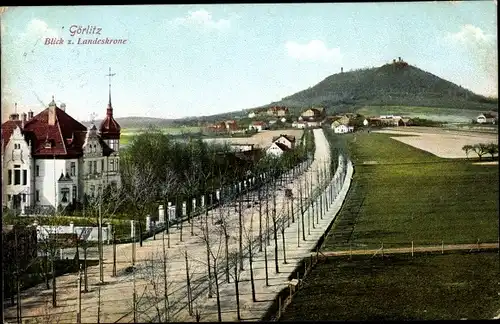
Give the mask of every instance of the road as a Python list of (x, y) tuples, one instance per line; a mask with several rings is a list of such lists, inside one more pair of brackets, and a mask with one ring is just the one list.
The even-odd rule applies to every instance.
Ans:
[[(158, 321), (160, 316), (164, 319), (164, 292), (163, 259), (167, 264), (167, 278), (169, 321), (194, 321), (195, 317), (188, 312), (187, 291), (187, 271), (191, 281), (193, 308), (199, 312), (201, 321), (218, 321), (214, 286), (212, 297), (208, 297), (208, 283), (207, 250), (204, 217), (199, 217), (194, 223), (194, 236), (190, 235), (189, 225), (185, 222), (182, 243), (179, 230), (174, 228), (170, 232), (170, 248), (166, 248), (167, 254), (163, 256), (163, 243), (167, 244), (168, 236), (163, 233), (156, 235), (156, 240), (150, 239), (144, 241), (143, 247), (136, 246), (136, 271), (128, 271), (132, 263), (132, 244), (117, 245), (117, 276), (112, 278), (112, 246), (104, 246), (104, 284), (99, 286), (99, 266), (88, 268), (89, 292), (82, 294), (82, 321), (96, 323), (98, 318), (102, 322)], [(241, 318), (247, 320), (259, 320), (272, 303), (277, 293), (288, 285), (288, 278), (303, 257), (307, 257), (338, 212), (349, 187), (353, 167), (342, 163), (329, 187), (338, 199), (329, 202), (329, 211), (320, 217), (313, 218), (312, 207), (304, 215), (304, 227), (299, 221), (291, 222), (288, 217), (287, 204), (283, 188), (291, 188), (295, 197), (299, 197), (299, 184), (306, 179), (314, 188), (318, 186), (318, 172), (329, 167), (330, 160), (328, 143), (321, 129), (314, 130), (316, 147), (315, 158), (308, 170), (296, 180), (276, 189), (276, 220), (285, 226), (284, 235), (277, 235), (278, 273), (275, 262), (275, 244), (272, 238), (272, 216), (268, 221), (258, 216), (259, 201), (264, 211), (269, 204), (269, 214), (272, 215), (272, 194), (265, 195), (267, 199), (257, 199), (255, 192), (249, 196), (257, 201), (249, 208), (244, 209), (242, 216), (244, 242), (243, 247), (247, 252), (250, 242), (258, 240), (260, 228), (271, 237), (267, 246), (268, 286), (265, 281), (265, 254), (261, 252), (258, 242), (253, 244), (253, 271), (257, 302), (252, 300), (248, 257), (244, 259), (244, 270), (239, 273), (240, 310)], [(69, 274), (57, 278), (58, 305), (55, 309), (51, 305), (51, 290), (45, 290), (43, 283), (22, 293), (23, 318), (39, 323), (76, 322), (76, 312), (78, 304), (77, 274)], [(239, 217), (233, 206), (223, 206), (210, 212), (208, 223), (209, 231), (209, 247), (211, 266), (216, 261), (221, 268), (218, 275), (222, 321), (236, 321), (237, 317), (234, 278), (227, 282), (225, 271), (224, 241), (220, 226), (211, 224), (211, 219), (224, 218), (229, 237), (228, 246), (231, 254), (239, 249)], [(15, 318), (16, 306), (4, 310), (6, 319)], [(134, 285), (137, 299), (135, 317), (133, 310)], [(299, 200), (295, 199), (294, 213), (299, 211)], [(186, 254), (188, 266), (186, 270)]]

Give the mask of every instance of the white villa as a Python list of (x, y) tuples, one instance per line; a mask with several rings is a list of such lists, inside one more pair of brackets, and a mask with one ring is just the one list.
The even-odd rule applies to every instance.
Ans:
[(28, 114), (22, 113), (20, 119), (18, 113), (11, 114), (8, 120), (2, 124), (2, 150), (1, 154), (2, 172), (2, 196), (3, 206), (23, 211), (37, 207), (65, 207), (71, 203), (82, 202), (85, 194), (93, 197), (99, 189), (111, 185), (120, 185), (119, 162), (120, 138), (120, 127), (114, 118), (110, 92), (106, 116), (98, 129), (93, 123), (89, 129), (67, 114), (65, 103), (57, 108), (54, 98), (47, 108), (34, 116), (31, 110)]

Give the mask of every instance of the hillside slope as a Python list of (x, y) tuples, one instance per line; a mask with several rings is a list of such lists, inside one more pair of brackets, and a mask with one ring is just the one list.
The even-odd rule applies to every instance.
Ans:
[(328, 77), (314, 86), (284, 98), (280, 101), (263, 106), (281, 105), (293, 108), (302, 108), (316, 105), (325, 107), (330, 110), (343, 111), (353, 111), (360, 107), (368, 105), (390, 105), (440, 107), (479, 110), (496, 110), (498, 100), (485, 97), (474, 93), (453, 83), (404, 62), (396, 62), (376, 68), (361, 69), (332, 75)]

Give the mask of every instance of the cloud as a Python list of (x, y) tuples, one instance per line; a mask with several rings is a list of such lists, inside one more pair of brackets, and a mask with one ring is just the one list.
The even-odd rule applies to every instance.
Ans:
[(185, 17), (180, 17), (173, 20), (172, 23), (177, 26), (198, 27), (207, 30), (226, 30), (230, 28), (231, 24), (231, 19), (224, 19), (214, 20), (210, 12), (203, 9), (198, 10), (189, 12)]
[(56, 38), (60, 36), (57, 30), (50, 28), (46, 22), (42, 20), (34, 18), (29, 22), (24, 31), (19, 35), (17, 43), (17, 47), (24, 52), (29, 54), (33, 52), (36, 46), (42, 46), (45, 38)]
[(296, 42), (290, 41), (286, 42), (285, 46), (289, 56), (298, 60), (309, 61), (315, 61), (334, 62), (336, 63), (341, 61), (342, 55), (339, 48), (328, 48), (322, 41), (318, 40), (312, 40), (306, 44), (300, 44)]
[(38, 19), (35, 18), (30, 21), (26, 28), (26, 30), (23, 36), (31, 38), (36, 39), (44, 37), (58, 37), (58, 33), (56, 30), (49, 28), (48, 24), (42, 20)]
[(485, 77), (490, 81), (491, 87), (496, 89), (498, 84), (498, 64), (497, 41), (497, 35), (486, 33), (480, 28), (470, 24), (466, 24), (457, 32), (447, 34), (447, 39), (454, 45), (458, 45), (466, 51), (475, 62), (480, 69), (485, 73)]
[(455, 33), (448, 33), (448, 37), (454, 42), (464, 44), (466, 45), (471, 44), (478, 43), (491, 42), (496, 41), (495, 35), (489, 34), (484, 33), (482, 29), (471, 24), (467, 24), (462, 26), (461, 30)]

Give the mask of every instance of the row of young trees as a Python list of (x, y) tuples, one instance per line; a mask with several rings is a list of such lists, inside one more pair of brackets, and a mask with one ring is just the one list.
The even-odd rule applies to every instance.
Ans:
[[(281, 159), (261, 158), (258, 163), (239, 165), (227, 146), (209, 145), (200, 141), (181, 143), (175, 142), (160, 132), (152, 129), (140, 135), (134, 140), (121, 161), (122, 188), (112, 187), (103, 188), (95, 197), (87, 197), (85, 208), (85, 215), (96, 220), (99, 227), (99, 239), (98, 250), (100, 261), (100, 282), (105, 282), (102, 264), (103, 256), (103, 240), (102, 233), (103, 219), (112, 219), (117, 213), (132, 209), (132, 217), (139, 224), (143, 223), (146, 213), (155, 211), (158, 202), (181, 201), (188, 195), (196, 196), (224, 185), (228, 186), (245, 177), (261, 174), (269, 169), (276, 175), (306, 159), (312, 149), (310, 145), (300, 146), (296, 149), (285, 153)], [(55, 235), (51, 239), (43, 240), (39, 245), (44, 252), (45, 258), (40, 272), (44, 274), (46, 284), (49, 289), (49, 278), (52, 273), (53, 307), (57, 306), (56, 275), (54, 265), (60, 248), (65, 246), (53, 239)], [(84, 258), (83, 277), (84, 292), (88, 290), (88, 283), (86, 261), (88, 244), (84, 241), (76, 240), (78, 252), (83, 247)], [(226, 202), (234, 200), (243, 193), (234, 192), (225, 196)], [(116, 253), (113, 257), (113, 274), (116, 275)], [(194, 235), (194, 222), (190, 217), (188, 221), (191, 225), (191, 235)], [(166, 243), (170, 248), (170, 237), (167, 232), (163, 232), (168, 238)], [(219, 202), (207, 200), (208, 204), (213, 206)], [(263, 186), (263, 181), (257, 180), (256, 186)], [(112, 232), (113, 250), (117, 250)], [(311, 134), (305, 134), (306, 139), (311, 142)], [(205, 219), (207, 219), (209, 209), (205, 208)], [(180, 238), (182, 241), (182, 224)], [(205, 226), (211, 228), (206, 221)], [(78, 254), (75, 259), (80, 260)], [(60, 213), (65, 211), (55, 211)]]
[(473, 152), (477, 154), (479, 158), (479, 161), (481, 161), (483, 156), (490, 153), (492, 161), (494, 159), (495, 155), (498, 155), (498, 144), (494, 143), (477, 143), (479, 144), (469, 145), (463, 145), (462, 149), (466, 154), (468, 160), (470, 154), (468, 153)]
[[(189, 260), (187, 250), (184, 257), (186, 265), (186, 293), (188, 312), (194, 316), (198, 313), (195, 306), (196, 295), (200, 294), (200, 285), (195, 286), (191, 267), (193, 262), (202, 263), (206, 270), (203, 276), (196, 281), (206, 281), (209, 298), (216, 296), (219, 320), (221, 319), (219, 286), (223, 282), (234, 282), (237, 296), (240, 275), (244, 268), (244, 257), (249, 258), (251, 277), (253, 277), (252, 258), (256, 248), (260, 251), (271, 243), (269, 239), (273, 232), (276, 245), (275, 261), (278, 272), (277, 240), (279, 230), (284, 234), (285, 221), (290, 215), (277, 212), (275, 193), (278, 185), (282, 185), (304, 170), (311, 163), (305, 159), (310, 154), (311, 145), (299, 145), (295, 150), (287, 152), (280, 158), (274, 158), (267, 156), (259, 160), (250, 170), (250, 175), (254, 176), (256, 180), (254, 188), (257, 192), (246, 190), (242, 192), (231, 192), (226, 195), (221, 195), (220, 200), (214, 203), (218, 206), (216, 216), (213, 209), (206, 208), (204, 213), (195, 219), (191, 219), (191, 234), (195, 234), (205, 245), (206, 253), (206, 261), (197, 260)], [(158, 292), (153, 299), (153, 304), (139, 311), (138, 305), (134, 302), (134, 320), (140, 312), (143, 316), (147, 309), (156, 308), (156, 321), (167, 321), (172, 319), (172, 312), (167, 305), (173, 297), (157, 295), (164, 294), (167, 289), (168, 275), (163, 271), (165, 287), (160, 294), (157, 288), (158, 282), (148, 281), (153, 288), (150, 292)], [(258, 199), (259, 205), (259, 233), (256, 241), (254, 230), (253, 217), (249, 226), (245, 225), (244, 216), (244, 206), (252, 202), (254, 197)], [(162, 245), (164, 250), (170, 247), (170, 233), (168, 229), (162, 233), (163, 239)], [(311, 143), (312, 132), (308, 132), (304, 143)], [(182, 241), (182, 226), (178, 228), (179, 240)], [(263, 204), (266, 200), (266, 217), (264, 222)], [(163, 311), (158, 307), (160, 298), (163, 302)], [(252, 293), (255, 299), (255, 288), (252, 279)], [(272, 223), (272, 231), (270, 227), (270, 219)], [(150, 275), (150, 279), (158, 276)], [(269, 208), (272, 203), (272, 209)]]

